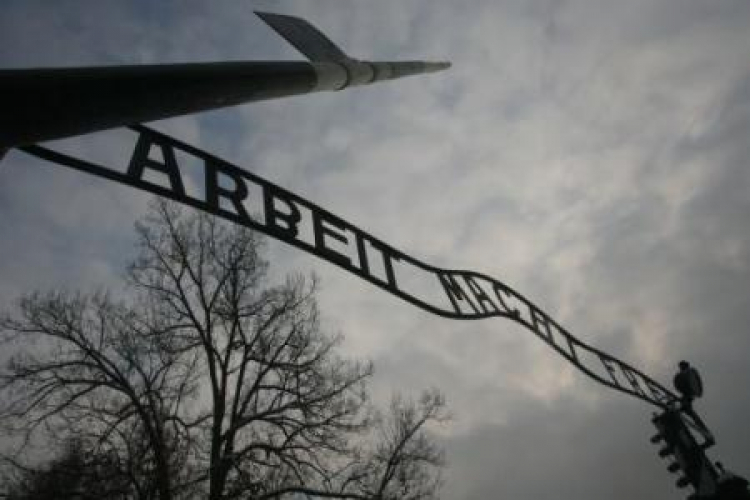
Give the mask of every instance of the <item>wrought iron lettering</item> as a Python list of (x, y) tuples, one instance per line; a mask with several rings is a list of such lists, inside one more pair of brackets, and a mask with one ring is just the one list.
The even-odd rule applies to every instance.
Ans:
[[(139, 125), (131, 128), (137, 135), (128, 169), (125, 173), (39, 146), (22, 147), (23, 151), (47, 160), (163, 196), (259, 231), (311, 253), (340, 267), (414, 305), (437, 315), (455, 319), (479, 319), (491, 317), (506, 317), (530, 330), (567, 360), (596, 381), (660, 407), (667, 407), (678, 399), (673, 393), (635, 368), (579, 340), (533, 303), (502, 282), (477, 272), (436, 268), (407, 255), (322, 208), (270, 182), (210, 154), (156, 131)], [(201, 197), (187, 195), (176, 151), (199, 160), (204, 167), (205, 191)], [(439, 302), (406, 289), (402, 278), (410, 271), (426, 278), (441, 293)], [(166, 176), (168, 186), (143, 180), (147, 169)], [(263, 214), (248, 213), (246, 205), (254, 195), (263, 198), (255, 201)], [(161, 160), (152, 158), (151, 151), (160, 152)], [(303, 234), (312, 234), (312, 240), (306, 239)]]

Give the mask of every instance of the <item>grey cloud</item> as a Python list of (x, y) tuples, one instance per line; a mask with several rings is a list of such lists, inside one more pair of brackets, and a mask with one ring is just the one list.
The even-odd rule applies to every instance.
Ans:
[[(156, 126), (262, 175), (314, 201), (411, 254), (437, 265), (474, 269), (503, 279), (543, 307), (573, 332), (667, 382), (678, 358), (692, 359), (703, 369), (708, 391), (700, 406), (720, 441), (716, 451), (734, 470), (750, 472), (747, 439), (740, 437), (750, 406), (743, 383), (748, 379), (748, 240), (747, 236), (750, 87), (746, 64), (750, 23), (746, 2), (643, 1), (638, 3), (574, 1), (386, 2), (294, 2), (88, 2), (60, 5), (25, 0), (6, 2), (0, 22), (2, 66), (94, 64), (301, 57), (252, 15), (253, 8), (307, 16), (354, 56), (378, 58), (446, 57), (455, 64), (448, 72), (338, 93), (305, 96), (161, 122)], [(330, 326), (347, 334), (346, 350), (377, 361), (376, 393), (384, 397), (394, 389), (413, 391), (428, 384), (445, 388), (457, 422), (444, 437), (450, 455), (445, 498), (681, 498), (648, 441), (650, 409), (602, 389), (574, 371), (529, 333), (501, 320), (459, 323), (431, 317), (293, 249), (272, 243), (269, 248), (277, 272), (313, 269), (323, 276), (322, 306)], [(148, 197), (105, 182), (42, 165), (11, 152), (0, 167), (3, 235), (2, 293), (3, 301), (29, 288), (70, 284), (83, 287), (113, 280), (129, 250), (132, 222), (141, 214)], [(87, 150), (97, 147), (84, 138), (71, 147)]]
[(663, 469), (666, 464), (658, 459), (646, 437), (650, 430), (639, 408), (610, 399), (607, 406), (594, 413), (581, 411), (581, 407), (561, 401), (551, 407), (526, 401), (517, 406), (512, 417), (504, 424), (477, 426), (472, 432), (454, 437), (449, 446), (449, 458), (453, 457), (447, 480), (447, 497), (474, 500), (489, 498), (507, 498), (536, 500), (566, 498), (679, 498), (672, 483), (673, 479)]

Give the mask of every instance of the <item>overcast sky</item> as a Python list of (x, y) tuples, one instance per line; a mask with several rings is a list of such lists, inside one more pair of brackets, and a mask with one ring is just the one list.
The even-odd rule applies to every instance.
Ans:
[[(747, 1), (642, 0), (634, 1), (441, 0), (171, 1), (65, 1), (3, 0), (0, 18), (0, 67), (24, 67), (303, 58), (252, 14), (257, 9), (302, 16), (318, 26), (351, 55), (364, 59), (431, 59), (452, 61), (449, 71), (333, 93), (300, 96), (160, 122), (152, 125), (252, 171), (320, 205), (413, 256), (437, 266), (475, 270), (496, 277), (523, 293), (576, 335), (669, 385), (678, 360), (687, 358), (702, 370), (707, 393), (696, 405), (719, 440), (710, 454), (737, 472), (750, 475), (750, 395), (746, 383), (750, 376), (750, 5)], [(445, 499), (684, 499), (650, 442), (652, 407), (589, 381), (527, 331), (503, 319), (462, 322), (433, 317), (335, 267), (276, 242), (268, 255), (278, 272), (317, 272), (323, 279), (321, 305), (329, 326), (346, 334), (345, 351), (376, 361), (373, 389), (379, 398), (435, 385), (445, 391), (455, 419), (441, 432), (448, 458)], [(17, 295), (31, 289), (114, 287), (134, 247), (133, 223), (143, 214), (150, 195), (10, 152), (0, 164), (0, 303), (6, 308)], [(96, 136), (68, 142), (81, 151), (99, 148)]]

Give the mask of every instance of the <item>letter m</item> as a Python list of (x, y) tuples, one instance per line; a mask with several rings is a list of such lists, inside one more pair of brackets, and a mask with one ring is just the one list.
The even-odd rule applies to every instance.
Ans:
[(460, 305), (462, 303), (467, 303), (475, 313), (479, 313), (477, 306), (473, 303), (457, 281), (455, 276), (447, 273), (438, 273), (438, 277), (456, 313), (463, 314)]

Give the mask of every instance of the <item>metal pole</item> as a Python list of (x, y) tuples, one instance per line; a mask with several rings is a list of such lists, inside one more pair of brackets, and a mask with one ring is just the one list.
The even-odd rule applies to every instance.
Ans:
[(258, 13), (260, 17), (309, 58), (310, 62), (267, 61), (69, 68), (17, 69), (0, 69), (0, 149), (28, 145), (44, 141), (250, 102), (321, 91), (341, 90), (348, 87), (446, 69), (451, 65), (446, 62), (367, 62), (348, 57), (323, 34), (303, 19), (276, 14)]
[(117, 127), (250, 102), (321, 91), (340, 90), (346, 87), (439, 70), (448, 67), (448, 63), (402, 62), (371, 63), (355, 61), (320, 63), (296, 62), (236, 62), (53, 69), (0, 70), (0, 109), (5, 110), (0, 116), (0, 148), (14, 147)]

